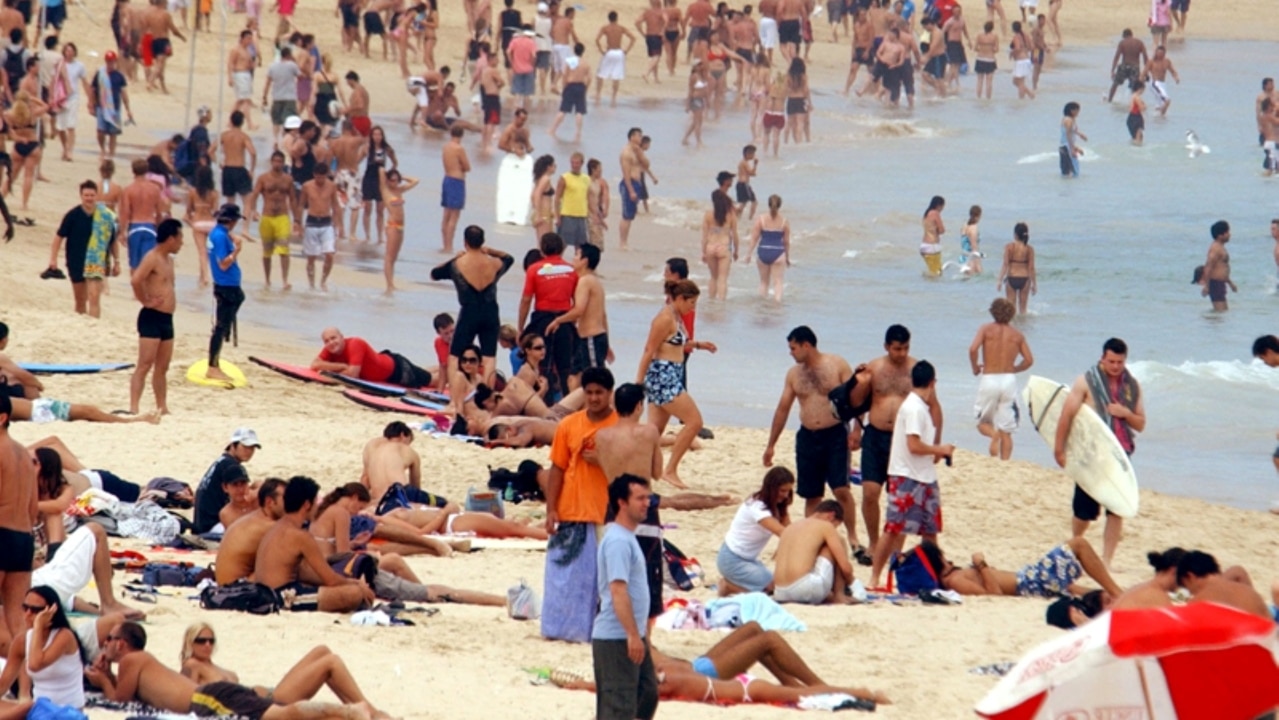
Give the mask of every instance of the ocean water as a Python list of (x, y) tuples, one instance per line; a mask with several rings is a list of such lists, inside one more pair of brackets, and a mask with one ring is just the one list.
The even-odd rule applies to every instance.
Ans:
[[(1260, 78), (1254, 58), (1276, 56), (1276, 43), (1190, 41), (1171, 50), (1184, 83), (1172, 86), (1173, 104), (1167, 120), (1148, 115), (1145, 147), (1131, 147), (1125, 127), (1126, 91), (1110, 107), (1102, 103), (1112, 48), (1065, 49), (1042, 81), (1038, 100), (1019, 103), (1003, 58), (993, 101), (920, 99), (913, 113), (814, 89), (813, 144), (783, 147), (780, 159), (762, 158), (755, 188), (761, 201), (778, 192), (792, 226), (794, 266), (788, 271), (784, 305), (758, 299), (755, 266), (734, 265), (727, 302), (700, 301), (697, 336), (718, 343), (719, 354), (696, 353), (690, 365), (691, 389), (709, 424), (766, 427), (791, 362), (784, 337), (793, 326), (807, 324), (817, 332), (820, 348), (859, 363), (880, 354), (885, 327), (901, 322), (913, 332), (912, 353), (937, 365), (946, 439), (975, 452), (987, 447), (971, 423), (976, 386), (965, 352), (993, 297), (1001, 251), (1017, 221), (1028, 222), (1037, 257), (1039, 293), (1018, 325), (1026, 332), (1036, 360), (1032, 373), (1068, 383), (1099, 358), (1103, 341), (1115, 335), (1128, 341), (1130, 367), (1143, 384), (1149, 421), (1133, 460), (1143, 487), (1263, 509), (1279, 491), (1270, 458), (1279, 424), (1279, 372), (1253, 362), (1249, 350), (1256, 335), (1276, 332), (1276, 270), (1267, 225), (1276, 214), (1276, 181), (1262, 179), (1252, 109)], [(686, 117), (677, 102), (623, 100), (618, 109), (590, 108), (582, 152), (601, 159), (614, 186), (627, 127), (640, 126), (655, 140), (650, 156), (661, 183), (651, 188), (650, 213), (637, 219), (630, 253), (617, 252), (614, 229), (602, 265), (619, 380), (632, 380), (648, 324), (662, 301), (660, 270), (666, 256), (699, 257), (699, 226), (718, 170), (735, 170), (741, 146), (750, 141), (743, 112), (728, 112), (719, 124), (708, 124), (702, 150), (680, 147)], [(339, 289), (328, 295), (251, 293), (240, 317), (312, 338), (330, 323), (431, 364), (432, 315), (457, 309), (452, 286), (427, 280), (428, 269), (439, 261), (439, 138), (408, 137), (398, 110), (385, 120), (406, 174), (422, 178), (424, 186), (409, 196), (408, 235), (397, 273), (406, 291), (386, 299), (378, 291)], [(978, 278), (927, 280), (918, 253), (921, 214), (933, 194), (947, 198), (945, 255), (953, 260), (969, 204), (981, 204), (986, 273)], [(1214, 315), (1189, 278), (1206, 254), (1210, 225), (1220, 218), (1232, 223), (1233, 276), (1240, 292), (1230, 296), (1231, 312)], [(499, 157), (481, 158), (468, 140), (474, 166), (463, 222), (486, 226), (491, 244), (519, 256), (534, 243), (531, 228), (493, 227), (493, 186)], [(1062, 106), (1071, 99), (1083, 104), (1079, 125), (1088, 138), (1081, 179), (1066, 182), (1057, 172), (1056, 151)], [(562, 172), (575, 147), (546, 137), (551, 107), (533, 111), (534, 144), (557, 157)], [(1050, 465), (1052, 456), (1032, 428), (1016, 434), (1016, 457)], [(343, 249), (338, 262), (381, 275), (378, 251)], [(514, 272), (499, 289), (504, 319), (513, 323), (522, 281)], [(1185, 132), (1193, 129), (1212, 152), (1192, 159), (1185, 149)], [(207, 294), (186, 287), (187, 302), (207, 306)], [(294, 287), (306, 283), (299, 258), (294, 256)], [(694, 279), (705, 280), (706, 268), (695, 264)]]

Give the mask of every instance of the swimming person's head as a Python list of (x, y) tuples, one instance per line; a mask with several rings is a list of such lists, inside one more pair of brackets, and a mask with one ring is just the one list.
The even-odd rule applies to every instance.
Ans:
[(1274, 335), (1265, 335), (1257, 338), (1252, 345), (1252, 352), (1253, 356), (1260, 359), (1269, 366), (1274, 367), (1279, 367), (1279, 338)]
[(643, 386), (633, 383), (625, 383), (616, 388), (613, 399), (615, 409), (621, 417), (630, 417), (643, 410), (643, 405), (645, 398), (645, 392)]

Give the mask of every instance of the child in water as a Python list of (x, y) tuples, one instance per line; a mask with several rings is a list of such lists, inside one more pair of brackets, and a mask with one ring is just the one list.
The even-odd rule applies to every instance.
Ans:
[(969, 217), (961, 232), (961, 252), (959, 259), (962, 275), (980, 275), (983, 271), (981, 260), (983, 256), (980, 250), (980, 234), (979, 225), (982, 215), (982, 208), (976, 204), (970, 207)]
[(1132, 144), (1136, 146), (1142, 146), (1144, 138), (1144, 113), (1146, 105), (1142, 96), (1146, 84), (1139, 80), (1132, 83), (1132, 99), (1126, 123), (1132, 139)]

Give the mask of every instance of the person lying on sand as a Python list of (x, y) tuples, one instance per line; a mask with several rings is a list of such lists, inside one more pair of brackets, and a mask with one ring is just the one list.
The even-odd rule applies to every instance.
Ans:
[[(355, 550), (367, 550), (371, 540), (378, 539), (389, 541), (376, 546), (377, 553), (384, 561), (391, 556), (430, 554), (441, 557), (449, 557), (453, 551), (450, 545), (438, 539), (424, 536), (416, 527), (387, 515), (379, 517), (371, 515), (367, 509), (371, 497), (367, 488), (358, 483), (349, 483), (334, 490), (325, 496), (317, 508), (309, 529), (327, 554), (345, 553)], [(469, 547), (457, 548), (469, 552)], [(393, 565), (403, 561), (391, 560)], [(384, 565), (383, 569), (392, 570)]]
[(392, 516), (410, 523), (426, 534), (435, 533), (450, 535), (456, 533), (473, 533), (482, 537), (505, 538), (527, 538), (547, 541), (549, 535), (544, 527), (525, 524), (497, 517), (489, 513), (461, 511), (454, 506), (445, 509), (431, 508), (393, 510)]
[(118, 702), (140, 701), (165, 711), (202, 717), (233, 715), (250, 720), (377, 720), (390, 717), (362, 699), (344, 704), (321, 703), (313, 701), (286, 703), (260, 696), (251, 688), (231, 682), (219, 681), (201, 685), (166, 666), (145, 650), (147, 638), (145, 630), (134, 621), (120, 623), (108, 636), (108, 644), (97, 662), (85, 669), (85, 679), (102, 690), (107, 699)]
[(775, 555), (774, 588), (773, 599), (780, 603), (827, 604), (843, 604), (852, 601), (845, 594), (845, 588), (853, 581), (853, 571), (846, 542), (837, 532), (837, 528), (843, 521), (843, 507), (836, 500), (824, 500), (816, 506), (813, 514), (788, 526), (781, 534)]
[(68, 422), (83, 421), (105, 423), (127, 423), (146, 422), (159, 425), (161, 415), (158, 411), (144, 414), (128, 415), (117, 415), (104, 411), (93, 405), (76, 403), (48, 398), (39, 398), (32, 400), (21, 398), (12, 398), (13, 413), (11, 419), (17, 421), (31, 421), (37, 423), (46, 423), (56, 421)]
[(973, 553), (971, 567), (959, 568), (948, 560), (937, 545), (926, 541), (920, 544), (943, 587), (963, 595), (997, 595), (1054, 598), (1064, 593), (1080, 597), (1090, 589), (1075, 583), (1084, 573), (1098, 583), (1111, 599), (1119, 597), (1122, 592), (1091, 545), (1083, 537), (1076, 537), (1049, 550), (1045, 555), (1016, 572), (999, 570), (990, 566), (981, 553)]
[(824, 686), (829, 685), (817, 675), (777, 631), (764, 631), (758, 622), (750, 621), (736, 629), (691, 662), (666, 655), (653, 647), (651, 651), (655, 669), (659, 673), (684, 674), (691, 671), (713, 679), (731, 680), (748, 671), (758, 663), (769, 670), (781, 685), (789, 687)]
[[(130, 482), (107, 470), (99, 469), (89, 469), (66, 445), (58, 436), (49, 436), (27, 445), (27, 450), (32, 453), (41, 448), (47, 448), (56, 453), (60, 460), (64, 479), (70, 485), (75, 497), (92, 488), (104, 490), (124, 502), (137, 502), (144, 490), (135, 483)], [(193, 502), (193, 495), (188, 487), (185, 496), (186, 502)]]
[[(883, 693), (871, 691), (867, 689), (821, 685), (811, 685), (799, 687), (786, 687), (743, 673), (729, 680), (714, 679), (687, 668), (675, 666), (658, 673), (658, 693), (662, 699), (717, 704), (757, 704), (792, 705), (807, 697), (828, 694), (843, 694), (878, 704), (892, 704)], [(562, 685), (567, 689), (595, 691), (595, 683), (587, 680), (575, 680)]]
[(395, 484), (400, 484), (409, 502), (442, 508), (447, 502), (446, 498), (421, 490), (421, 457), (411, 446), (414, 439), (413, 431), (402, 421), (393, 421), (385, 427), (381, 437), (374, 438), (367, 442), (362, 452), (363, 470), (360, 482), (368, 488), (373, 502), (380, 505), (387, 491)]

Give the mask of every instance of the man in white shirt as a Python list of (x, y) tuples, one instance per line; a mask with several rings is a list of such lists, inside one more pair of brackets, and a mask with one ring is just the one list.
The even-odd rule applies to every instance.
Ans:
[(930, 444), (924, 440), (936, 438), (936, 430), (928, 404), (934, 400), (936, 382), (935, 369), (929, 362), (920, 360), (911, 370), (912, 391), (901, 404), (895, 418), (888, 470), (888, 502), (884, 529), (874, 550), (871, 587), (879, 587), (881, 574), (888, 559), (901, 551), (905, 534), (919, 535), (925, 540), (935, 542), (942, 529), (942, 516), (935, 464), (942, 459), (950, 460), (955, 448), (950, 444)]

